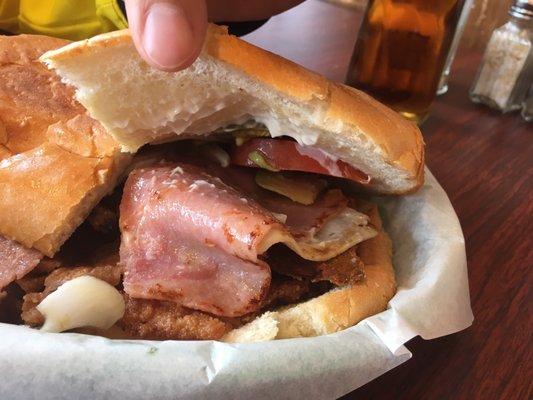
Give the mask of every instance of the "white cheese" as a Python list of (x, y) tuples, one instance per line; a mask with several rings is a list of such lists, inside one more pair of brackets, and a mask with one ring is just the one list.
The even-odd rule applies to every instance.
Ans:
[(37, 310), (45, 317), (45, 322), (41, 330), (48, 332), (60, 332), (81, 327), (93, 327), (103, 329), (108, 329), (118, 321), (123, 316), (125, 309), (124, 299), (117, 289), (106, 282), (91, 276), (82, 276), (66, 282), (55, 291), (49, 295), (37, 306)]
[(368, 225), (369, 218), (364, 214), (348, 207), (346, 209), (328, 221), (318, 230), (314, 228), (310, 229), (306, 235), (296, 237), (292, 235), (284, 229), (274, 228), (265, 236), (258, 246), (258, 254), (262, 254), (273, 245), (277, 243), (283, 243), (303, 258), (314, 261), (326, 261), (340, 254), (355, 245), (377, 235), (377, 231), (372, 227)]

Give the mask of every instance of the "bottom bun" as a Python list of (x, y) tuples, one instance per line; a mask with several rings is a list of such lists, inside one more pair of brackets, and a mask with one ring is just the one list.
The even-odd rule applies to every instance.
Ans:
[(339, 331), (347, 328), (370, 316), (385, 310), (389, 301), (396, 292), (396, 282), (391, 259), (392, 249), (389, 237), (383, 230), (380, 216), (376, 205), (367, 203), (361, 211), (369, 215), (371, 223), (379, 232), (377, 236), (358, 245), (358, 255), (364, 263), (366, 276), (365, 280), (359, 283), (334, 289), (322, 295), (299, 304), (288, 306), (275, 311), (266, 312), (249, 323), (226, 334), (221, 340), (227, 342), (253, 342), (287, 338), (318, 336)]

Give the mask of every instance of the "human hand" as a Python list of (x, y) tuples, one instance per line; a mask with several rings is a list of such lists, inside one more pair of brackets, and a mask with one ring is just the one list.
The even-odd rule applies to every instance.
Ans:
[(162, 70), (171, 71), (181, 70), (191, 65), (198, 56), (202, 47), (207, 27), (207, 21), (236, 21), (264, 19), (281, 12), (298, 4), (304, 0), (275, 0), (266, 2), (262, 0), (125, 0), (126, 9), (131, 32), (136, 47), (141, 57), (154, 67)]

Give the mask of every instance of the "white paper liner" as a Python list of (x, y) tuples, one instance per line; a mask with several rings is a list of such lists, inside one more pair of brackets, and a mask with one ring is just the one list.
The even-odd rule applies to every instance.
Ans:
[(0, 324), (0, 399), (155, 399), (242, 399), (333, 399), (353, 390), (409, 359), (412, 354), (402, 345), (417, 334), (428, 340), (467, 328), (473, 321), (469, 297), (464, 240), (457, 217), (445, 193), (430, 173), (426, 170), (426, 184), (415, 194), (400, 198), (377, 199), (385, 224), (394, 246), (394, 261), (398, 283), (398, 293), (391, 301), (388, 310), (372, 317), (345, 331), (322, 337), (284, 340), (251, 344), (228, 344), (210, 341), (201, 342), (112, 340), (78, 334), (49, 334), (21, 326)]

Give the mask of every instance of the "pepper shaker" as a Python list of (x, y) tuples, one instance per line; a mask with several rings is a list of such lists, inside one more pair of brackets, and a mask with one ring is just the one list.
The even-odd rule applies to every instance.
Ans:
[(470, 97), (473, 102), (485, 104), (504, 113), (521, 108), (532, 78), (533, 68), (533, 0), (515, 0), (509, 11), (510, 18), (508, 22), (494, 31), (486, 48), (482, 63), (470, 91)]

